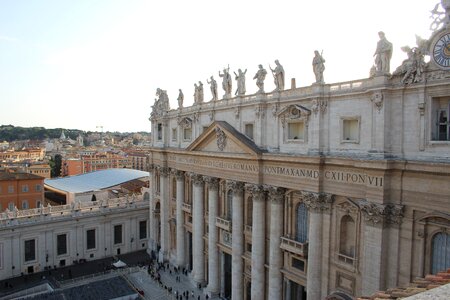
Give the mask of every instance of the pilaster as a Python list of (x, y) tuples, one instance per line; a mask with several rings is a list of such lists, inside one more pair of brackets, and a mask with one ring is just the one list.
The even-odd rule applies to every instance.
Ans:
[(169, 218), (168, 220), (169, 212), (169, 182), (168, 177), (170, 172), (169, 168), (165, 167), (159, 167), (160, 179), (160, 224), (161, 231), (160, 235), (161, 239), (161, 246), (159, 254), (159, 261), (162, 262), (168, 260), (169, 242)]
[(233, 193), (232, 206), (232, 299), (236, 300), (240, 300), (244, 298), (244, 293), (243, 276), (244, 266), (242, 256), (244, 252), (244, 242), (243, 227), (244, 223), (243, 212), (243, 198), (244, 186), (243, 182), (233, 181), (226, 182)]
[(280, 238), (283, 233), (283, 205), (286, 190), (282, 188), (270, 186), (268, 190), (271, 208), (270, 232), (269, 233), (270, 240), (269, 249), (269, 282), (268, 299), (282, 299), (282, 275), (280, 271), (283, 265), (282, 252), (280, 246)]
[(331, 211), (331, 207), (333, 200), (333, 196), (332, 194), (303, 191), (301, 193), (303, 200), (309, 211), (309, 230), (308, 235), (309, 239), (308, 252), (307, 290), (308, 299), (315, 300), (320, 300), (327, 295), (322, 295), (322, 288), (321, 283), (323, 279), (328, 277), (328, 275), (322, 276), (323, 236), (323, 213), (329, 214)]
[(218, 213), (218, 202), (219, 180), (213, 177), (205, 176), (204, 179), (208, 186), (208, 209), (209, 213), (208, 220), (209, 225), (208, 240), (208, 285), (207, 290), (209, 295), (212, 296), (218, 295), (220, 291), (219, 272), (219, 251), (217, 247), (218, 237), (218, 230), (215, 224)]
[(190, 174), (193, 184), (193, 205), (192, 209), (193, 229), (193, 234), (192, 232), (193, 240), (192, 250), (193, 254), (193, 261), (192, 278), (196, 284), (203, 284), (205, 280), (204, 267), (204, 243), (203, 239), (204, 231), (204, 205), (203, 201), (204, 195), (204, 185), (203, 176), (196, 174)]
[(185, 194), (184, 192), (185, 180), (185, 176), (184, 172), (176, 170), (174, 174), (176, 178), (176, 192), (177, 190), (176, 199), (176, 250), (177, 255), (176, 258), (176, 263), (178, 267), (182, 267), (186, 264), (185, 249), (185, 243), (184, 220), (184, 213), (182, 209), (182, 206), (184, 202), (184, 198)]
[(265, 299), (265, 241), (265, 202), (266, 192), (262, 185), (248, 185), (252, 195), (253, 204), (252, 221), (252, 242), (251, 265), (252, 265), (251, 274), (252, 281), (251, 288), (251, 299)]

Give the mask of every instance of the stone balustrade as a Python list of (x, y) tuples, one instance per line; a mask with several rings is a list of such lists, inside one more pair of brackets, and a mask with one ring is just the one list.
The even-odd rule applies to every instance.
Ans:
[(192, 209), (190, 204), (186, 203), (182, 203), (182, 210), (187, 213), (192, 213)]
[(303, 243), (290, 239), (286, 237), (281, 237), (281, 243), (280, 248), (290, 252), (306, 258), (308, 253), (308, 243)]
[(232, 222), (228, 220), (218, 217), (216, 217), (216, 226), (227, 231), (231, 231), (232, 226)]
[(45, 207), (31, 209), (10, 211), (8, 210), (0, 214), (0, 227), (4, 227), (15, 226), (23, 224), (40, 222), (41, 221), (46, 222), (56, 219), (78, 217), (86, 214), (97, 213), (104, 213), (105, 211), (120, 209), (135, 208), (148, 207), (149, 203), (140, 195), (138, 196), (116, 198), (98, 201), (80, 202), (70, 204), (54, 206), (49, 205)]

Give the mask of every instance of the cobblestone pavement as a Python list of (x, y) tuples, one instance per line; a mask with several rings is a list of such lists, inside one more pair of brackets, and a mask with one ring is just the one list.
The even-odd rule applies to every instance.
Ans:
[[(184, 292), (189, 292), (189, 298), (177, 298), (180, 299), (185, 299), (198, 300), (196, 299), (206, 300), (206, 294), (204, 294), (204, 289), (199, 289), (194, 287), (189, 276), (175, 274), (172, 270), (172, 275), (169, 270), (160, 270), (159, 273), (161, 277), (161, 285), (147, 273), (147, 267), (141, 269), (141, 271), (126, 275), (127, 279), (137, 288), (144, 291), (144, 298), (154, 300), (173, 299), (177, 299), (176, 295), (180, 295)], [(163, 286), (172, 287), (172, 293), (169, 293), (167, 289)], [(180, 282), (177, 283), (176, 276), (180, 276)], [(209, 299), (213, 300), (222, 298), (217, 297), (209, 298)]]

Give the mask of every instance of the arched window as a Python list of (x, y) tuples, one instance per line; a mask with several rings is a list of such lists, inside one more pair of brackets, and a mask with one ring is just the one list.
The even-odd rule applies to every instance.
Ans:
[(356, 230), (355, 232), (356, 227), (353, 218), (346, 214), (341, 220), (340, 227), (340, 242), (339, 253), (349, 257), (354, 258), (355, 254)]
[(296, 234), (295, 238), (297, 242), (305, 243), (308, 239), (308, 212), (306, 207), (304, 203), (302, 202), (297, 206), (296, 213)]
[(444, 271), (450, 268), (450, 234), (441, 232), (433, 236), (432, 242), (432, 259), (431, 274), (435, 274), (441, 271)]
[(148, 192), (145, 192), (144, 195), (144, 201), (149, 201), (150, 200), (150, 196)]
[(227, 193), (227, 219), (231, 220), (232, 218), (232, 202), (233, 194), (231, 189), (229, 189)]
[(247, 219), (246, 225), (251, 226), (252, 226), (253, 216), (252, 217), (253, 211), (253, 199), (251, 196), (247, 198), (247, 216), (246, 221)]

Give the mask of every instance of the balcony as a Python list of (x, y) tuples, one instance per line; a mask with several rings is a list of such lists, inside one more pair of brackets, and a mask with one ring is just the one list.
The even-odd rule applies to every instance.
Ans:
[(341, 253), (338, 254), (338, 259), (339, 261), (344, 263), (350, 265), (354, 266), (356, 261), (357, 260), (353, 257), (348, 256)]
[(282, 249), (306, 258), (307, 257), (308, 249), (308, 243), (302, 243), (291, 239), (286, 237), (281, 237), (281, 243), (280, 248)]
[(187, 203), (183, 203), (182, 206), (182, 210), (187, 213), (191, 213), (191, 205)]
[(216, 226), (227, 231), (231, 231), (232, 225), (231, 221), (218, 217), (216, 217)]

